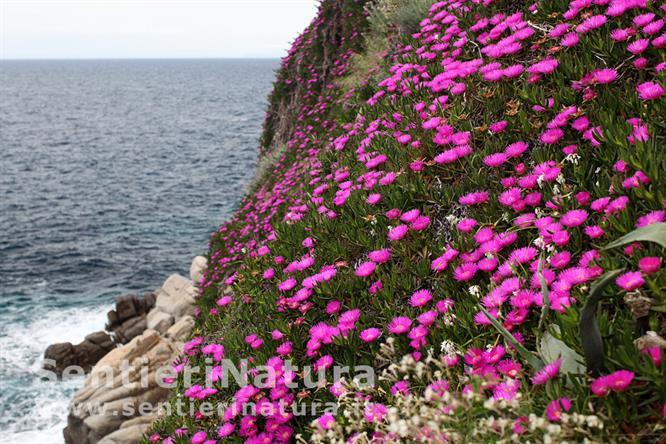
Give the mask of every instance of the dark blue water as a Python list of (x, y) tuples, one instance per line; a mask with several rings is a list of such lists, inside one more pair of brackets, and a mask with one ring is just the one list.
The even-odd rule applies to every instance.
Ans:
[(105, 314), (117, 294), (156, 289), (171, 272), (186, 274), (192, 257), (205, 251), (208, 236), (238, 203), (255, 166), (259, 133), (278, 60), (128, 60), (122, 61), (0, 61), (0, 379), (0, 411), (0, 429), (9, 442), (59, 442), (68, 397), (82, 381), (55, 384), (40, 382), (36, 375), (44, 348), (51, 342), (81, 340), (86, 333), (103, 328)]

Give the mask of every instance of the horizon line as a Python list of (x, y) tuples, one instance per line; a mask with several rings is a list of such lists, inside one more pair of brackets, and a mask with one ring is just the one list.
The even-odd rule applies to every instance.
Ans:
[(147, 56), (145, 57), (72, 57), (52, 58), (48, 57), (42, 58), (0, 58), (0, 62), (19, 61), (91, 61), (114, 60), (281, 60), (283, 56), (238, 56), (230, 57), (220, 56), (184, 57), (159, 57)]

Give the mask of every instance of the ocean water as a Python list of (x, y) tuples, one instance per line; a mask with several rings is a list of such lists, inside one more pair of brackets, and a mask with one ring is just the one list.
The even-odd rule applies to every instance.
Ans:
[(156, 289), (173, 272), (187, 275), (192, 257), (205, 251), (208, 236), (234, 210), (255, 167), (259, 134), (277, 60), (103, 60), (95, 61), (0, 61), (0, 413), (0, 429), (4, 442), (61, 443), (69, 396), (82, 384), (81, 378), (58, 383), (39, 378), (43, 350), (52, 342), (79, 342), (86, 334), (102, 329), (115, 295)]

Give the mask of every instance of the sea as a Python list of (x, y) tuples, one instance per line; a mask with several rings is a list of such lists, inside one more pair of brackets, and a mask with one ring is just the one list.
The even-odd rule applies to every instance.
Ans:
[(76, 344), (88, 334), (102, 329), (115, 296), (157, 289), (172, 272), (187, 275), (192, 258), (205, 252), (210, 234), (232, 213), (239, 203), (256, 167), (258, 140), (278, 59), (204, 59), (200, 60), (88, 60), (0, 61), (0, 413), (0, 440), (7, 443), (38, 444), (62, 443), (69, 398), (84, 383), (82, 378), (56, 382), (42, 377), (42, 355), (48, 344), (68, 341)]

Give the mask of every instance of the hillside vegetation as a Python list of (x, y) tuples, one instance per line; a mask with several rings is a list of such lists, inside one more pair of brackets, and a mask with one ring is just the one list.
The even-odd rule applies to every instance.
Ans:
[[(216, 414), (171, 414), (158, 422), (147, 442), (184, 443), (242, 442), (484, 442), (507, 441), (558, 442), (664, 442), (666, 407), (666, 274), (664, 270), (666, 182), (666, 42), (666, 3), (647, 0), (542, 0), (535, 3), (497, 0), (387, 1), (322, 0), (318, 16), (294, 44), (278, 72), (261, 144), (265, 170), (234, 216), (210, 237), (209, 267), (200, 284), (199, 313), (193, 336), (176, 367), (180, 373), (172, 399), (197, 407), (206, 401), (222, 407)], [(275, 370), (278, 379), (270, 386), (223, 384), (219, 377), (223, 358), (246, 364), (251, 376), (265, 365)], [(377, 376), (374, 388), (348, 378), (333, 382), (334, 366), (372, 366)], [(302, 367), (324, 371), (328, 380), (313, 388), (305, 388)], [(184, 368), (208, 365), (214, 370), (185, 384)], [(337, 405), (337, 411), (301, 415), (297, 406)], [(253, 415), (244, 408), (249, 404), (259, 406)], [(299, 370), (286, 369), (287, 359)]]

